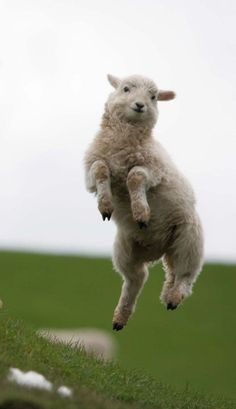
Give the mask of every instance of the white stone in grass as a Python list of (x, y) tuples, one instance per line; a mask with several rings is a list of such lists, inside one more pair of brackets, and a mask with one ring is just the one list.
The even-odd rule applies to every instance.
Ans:
[(95, 328), (81, 328), (79, 329), (63, 329), (42, 329), (38, 331), (38, 334), (48, 339), (54, 343), (59, 343), (61, 342), (69, 345), (73, 347), (83, 348), (88, 354), (94, 355), (103, 360), (108, 361), (114, 359), (116, 355), (117, 345), (113, 336), (109, 333), (103, 330)]
[(0, 300), (0, 310), (3, 306), (3, 303), (1, 299)]
[(32, 371), (24, 372), (17, 368), (10, 368), (8, 376), (8, 380), (16, 383), (23, 386), (47, 390), (48, 391), (52, 391), (53, 387), (52, 383), (47, 380), (44, 376), (36, 372)]
[(71, 397), (73, 393), (72, 390), (73, 389), (71, 389), (66, 386), (62, 385), (63, 386), (59, 387), (57, 391), (60, 396), (65, 397)]

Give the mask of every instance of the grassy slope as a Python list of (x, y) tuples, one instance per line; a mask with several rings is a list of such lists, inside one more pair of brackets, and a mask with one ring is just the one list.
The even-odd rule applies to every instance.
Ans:
[[(81, 351), (62, 345), (55, 346), (43, 339), (36, 336), (34, 332), (19, 322), (8, 318), (4, 313), (0, 313), (0, 323), (1, 327), (0, 336), (0, 405), (8, 399), (22, 399), (37, 403), (44, 408), (58, 409), (62, 407), (66, 409), (82, 408), (87, 409), (139, 409), (143, 408), (170, 409), (234, 409), (236, 402), (232, 401), (202, 397), (187, 390), (181, 393), (174, 390), (144, 375), (122, 370), (115, 364), (104, 364), (87, 356)], [(41, 372), (57, 387), (63, 384), (73, 387), (74, 393), (73, 398), (60, 398), (57, 394), (28, 389), (10, 384), (5, 379), (10, 366), (18, 367), (24, 370), (35, 370)]]
[[(156, 378), (176, 386), (181, 390), (189, 386), (204, 392), (219, 393), (234, 397), (236, 396), (235, 383), (236, 378), (235, 374), (236, 360), (235, 350), (236, 336), (235, 318), (236, 300), (234, 293), (236, 284), (236, 266), (207, 265), (196, 286), (193, 297), (186, 301), (183, 307), (175, 311), (166, 311), (159, 302), (159, 298), (163, 277), (160, 266), (154, 267), (149, 280), (139, 301), (135, 316), (124, 330), (114, 335), (119, 345), (119, 363), (130, 368), (142, 368)], [(0, 297), (5, 301), (5, 310), (17, 318), (22, 318), (36, 328), (43, 327), (72, 327), (93, 326), (110, 330), (113, 309), (118, 299), (121, 284), (120, 277), (113, 273), (110, 260), (74, 257), (12, 253), (0, 253)]]

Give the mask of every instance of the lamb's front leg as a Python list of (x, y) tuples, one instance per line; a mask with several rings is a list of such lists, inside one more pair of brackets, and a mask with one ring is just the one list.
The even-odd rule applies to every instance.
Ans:
[(104, 220), (106, 219), (110, 220), (113, 210), (114, 210), (112, 202), (112, 196), (110, 182), (110, 172), (108, 167), (106, 163), (102, 160), (96, 160), (91, 167), (89, 173), (89, 177), (92, 182), (96, 187), (98, 203), (98, 208)]
[(140, 228), (147, 227), (150, 217), (150, 209), (147, 201), (146, 192), (149, 186), (150, 181), (149, 180), (149, 174), (147, 169), (143, 167), (139, 166), (134, 166), (130, 171), (127, 178), (127, 185), (130, 197), (132, 213), (135, 221), (139, 224)]

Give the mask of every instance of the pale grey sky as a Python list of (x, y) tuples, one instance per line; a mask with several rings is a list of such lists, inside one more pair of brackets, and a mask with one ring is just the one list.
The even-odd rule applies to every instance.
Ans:
[(110, 253), (115, 232), (115, 224), (103, 222), (97, 210), (95, 198), (85, 191), (82, 160), (84, 152), (98, 128), (105, 101), (111, 89), (106, 79), (108, 72), (120, 77), (135, 73), (152, 77), (160, 87), (176, 90), (177, 98), (172, 102), (159, 104), (160, 117), (155, 130), (155, 134), (193, 185), (198, 201), (198, 209), (204, 224), (206, 239), (206, 256), (211, 259), (226, 260), (236, 260), (236, 190), (236, 128), (235, 124), (236, 104), (236, 1), (205, 1), (181, 0), (177, 1), (131, 0), (110, 1), (34, 0), (0, 0), (0, 182), (0, 246), (63, 251)]

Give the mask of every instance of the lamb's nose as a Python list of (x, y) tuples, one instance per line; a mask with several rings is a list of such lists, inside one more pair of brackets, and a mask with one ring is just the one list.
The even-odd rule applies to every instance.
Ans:
[(140, 102), (136, 102), (136, 104), (137, 108), (141, 110), (144, 106), (144, 104)]

